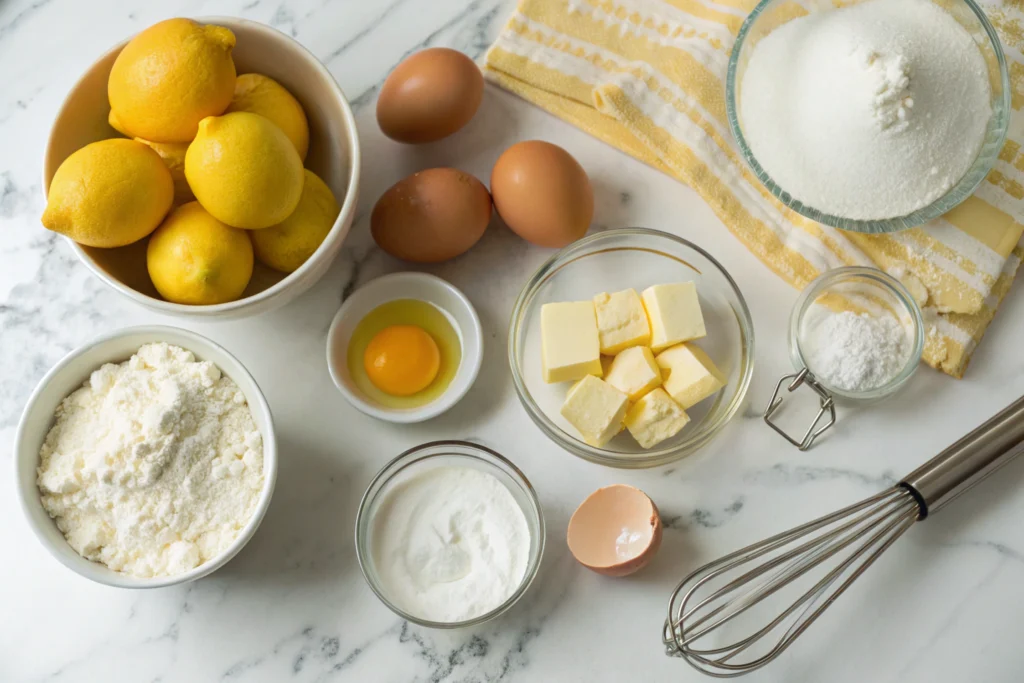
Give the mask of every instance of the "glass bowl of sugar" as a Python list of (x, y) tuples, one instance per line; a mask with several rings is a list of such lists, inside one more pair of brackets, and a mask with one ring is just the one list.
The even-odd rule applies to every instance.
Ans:
[(786, 0), (762, 0), (744, 21), (731, 52), (726, 82), (726, 107), (730, 129), (752, 173), (774, 197), (799, 214), (829, 226), (862, 233), (890, 233), (918, 226), (945, 214), (974, 194), (995, 164), (1006, 139), (1011, 108), (1008, 66), (994, 27), (974, 0), (821, 0), (796, 6)]
[(791, 315), (789, 330), (789, 345), (792, 362), (798, 372), (806, 368), (816, 382), (835, 397), (852, 401), (873, 401), (888, 397), (905, 385), (919, 366), (924, 344), (925, 328), (919, 305), (907, 289), (895, 278), (877, 269), (862, 267), (843, 267), (826, 272), (811, 283), (799, 296)]

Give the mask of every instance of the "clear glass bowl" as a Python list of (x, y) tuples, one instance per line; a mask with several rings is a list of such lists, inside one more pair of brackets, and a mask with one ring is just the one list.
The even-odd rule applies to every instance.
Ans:
[[(566, 450), (589, 461), (618, 468), (644, 468), (667, 464), (690, 454), (709, 442), (739, 410), (748, 389), (753, 371), (754, 347), (753, 325), (745, 300), (728, 272), (706, 252), (686, 240), (664, 232), (641, 228), (629, 228), (606, 231), (575, 242), (544, 263), (527, 283), (514, 306), (509, 333), (509, 357), (515, 389), (529, 416), (550, 439)], [(584, 443), (560, 414), (569, 384), (547, 384), (542, 380), (540, 321), (541, 306), (550, 302), (591, 300), (595, 294), (633, 288), (639, 292), (651, 285), (693, 280), (696, 284), (708, 336), (698, 342), (728, 379), (724, 389), (687, 411), (692, 420), (678, 435), (649, 450), (642, 449), (628, 433), (622, 433), (601, 449)]]
[[(727, 116), (732, 133), (744, 158), (756, 176), (774, 197), (801, 215), (832, 227), (863, 233), (889, 233), (916, 227), (946, 213), (973, 194), (993, 166), (1005, 142), (1011, 112), (1008, 67), (997, 34), (982, 10), (973, 0), (933, 0), (965, 28), (981, 51), (988, 68), (991, 91), (991, 114), (983, 144), (975, 161), (962, 178), (947, 193), (930, 204), (906, 215), (880, 220), (860, 220), (845, 218), (822, 212), (795, 199), (766, 173), (749, 147), (745, 139), (738, 105), (740, 84), (753, 49), (760, 40), (783, 24), (801, 15), (793, 11), (793, 3), (788, 0), (762, 0), (749, 15), (741, 27), (731, 53), (727, 72), (726, 95)], [(854, 4), (864, 0), (818, 0), (801, 5), (809, 12), (832, 11), (836, 6)]]
[[(798, 297), (791, 315), (789, 330), (789, 344), (792, 363), (797, 371), (807, 368), (816, 380), (836, 398), (851, 401), (876, 401), (889, 396), (902, 387), (919, 367), (924, 343), (925, 329), (920, 307), (905, 287), (895, 278), (877, 269), (861, 267), (845, 267), (828, 271), (811, 282)], [(813, 329), (825, 319), (825, 315), (838, 310), (849, 310), (874, 316), (889, 316), (895, 318), (903, 329), (910, 349), (905, 366), (887, 383), (866, 391), (849, 391), (834, 386), (809, 359), (806, 340)]]
[[(366, 581), (377, 596), (387, 607), (404, 619), (430, 628), (447, 629), (473, 626), (494, 618), (505, 612), (524, 595), (539, 570), (545, 544), (545, 523), (539, 499), (531, 484), (522, 471), (500, 454), (483, 446), (463, 441), (436, 441), (415, 447), (403, 453), (384, 466), (371, 481), (361, 501), (356, 520), (355, 538), (358, 563)], [(392, 603), (388, 596), (386, 587), (381, 583), (373, 561), (373, 520), (381, 501), (388, 491), (415, 475), (437, 467), (453, 465), (478, 469), (494, 476), (506, 486), (523, 511), (529, 528), (531, 542), (529, 560), (525, 574), (517, 590), (503, 603), (491, 611), (473, 619), (457, 622), (433, 622), (408, 613)]]

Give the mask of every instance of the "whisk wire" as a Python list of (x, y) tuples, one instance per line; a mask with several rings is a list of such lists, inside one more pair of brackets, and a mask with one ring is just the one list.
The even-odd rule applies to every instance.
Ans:
[(680, 596), (683, 587), (699, 575), (706, 572), (714, 566), (728, 564), (739, 558), (741, 563), (760, 557), (787, 543), (793, 538), (812, 532), (848, 515), (861, 510), (881, 500), (890, 498), (899, 493), (899, 489), (889, 489), (874, 496), (807, 523), (763, 540), (756, 544), (740, 549), (722, 557), (712, 564), (698, 569), (685, 577), (676, 587), (670, 599), (668, 613), (668, 623), (672, 623), (676, 610), (675, 603)]
[[(838, 567), (833, 570), (812, 589), (803, 595), (799, 604), (807, 603), (805, 609), (787, 632), (777, 647), (775, 655), (779, 654), (806, 629), (893, 543), (916, 521), (917, 510), (909, 508), (904, 514), (886, 526)], [(857, 566), (850, 573), (834, 592), (828, 594), (828, 589), (862, 556), (878, 543), (881, 544)], [(819, 599), (826, 595), (829, 597), (819, 604)]]
[[(694, 668), (716, 677), (734, 677), (764, 665), (777, 657), (896, 540), (918, 519), (920, 512), (917, 502), (907, 489), (895, 487), (875, 496), (731, 554), (690, 574), (679, 585), (670, 602), (664, 640), (670, 653), (681, 654)], [(697, 642), (771, 597), (825, 562), (835, 558), (839, 563), (766, 624), (738, 640), (722, 647), (696, 648)], [(738, 662), (738, 658), (781, 627), (785, 627), (778, 640), (763, 654)], [(743, 572), (691, 606), (701, 590), (737, 571)], [(742, 569), (767, 555), (767, 560), (746, 571)], [(797, 541), (799, 545), (789, 549), (784, 548)]]
[[(690, 652), (706, 660), (708, 655), (729, 653), (724, 657), (711, 661), (720, 665), (726, 663), (761, 639), (803, 606), (804, 610), (786, 632), (776, 647), (763, 657), (743, 666), (747, 667), (755, 663), (762, 665), (779, 655), (830, 603), (829, 599), (815, 614), (808, 615), (835, 580), (844, 573), (847, 568), (905, 519), (901, 517), (888, 524), (857, 551), (827, 575), (767, 625), (746, 638), (726, 647), (709, 650), (698, 650), (690, 647)], [(794, 580), (814, 566), (806, 556), (796, 559), (763, 583), (755, 587), (753, 591), (764, 590), (774, 582), (771, 593)], [(832, 543), (825, 558), (832, 556), (874, 527), (858, 531), (856, 536)], [(769, 595), (767, 594), (742, 607), (699, 633), (704, 634), (724, 623)], [(698, 638), (699, 634), (693, 634), (683, 642), (690, 643)], [(854, 578), (869, 565), (873, 558), (854, 574)], [(727, 608), (736, 602), (736, 598), (722, 606)], [(914, 510), (907, 510), (912, 515)], [(806, 616), (806, 623), (801, 622)], [(846, 589), (844, 585), (839, 592)]]
[[(828, 543), (837, 535), (880, 516), (887, 512), (887, 507), (871, 509), (836, 529), (828, 535), (815, 538), (736, 578), (674, 620), (678, 623), (683, 623), (713, 600), (720, 600), (767, 572), (781, 565), (786, 565), (766, 581), (750, 588), (742, 595), (722, 604), (691, 624), (689, 628), (691, 635), (679, 643), (684, 645), (705, 635), (772, 595), (780, 589), (811, 569), (821, 561), (820, 557), (806, 555), (808, 552)], [(808, 528), (815, 530), (824, 526), (821, 522), (828, 518), (823, 518), (802, 527), (762, 542), (763, 547), (755, 551), (756, 546), (752, 546), (748, 555), (709, 572), (695, 583), (683, 598), (683, 603), (687, 602), (694, 593), (706, 584), (740, 565), (761, 557), (790, 541), (798, 531)], [(735, 611), (697, 632), (691, 631), (731, 606), (738, 606)], [(861, 535), (854, 535), (825, 554), (826, 559), (856, 540)], [(891, 495), (881, 495), (875, 497), (891, 505), (893, 500), (899, 500)], [(746, 597), (756, 593), (756, 599), (743, 601)], [(849, 508), (855, 511), (862, 509), (862, 504)], [(670, 613), (670, 621), (675, 616)], [(796, 558), (795, 562), (786, 564)]]

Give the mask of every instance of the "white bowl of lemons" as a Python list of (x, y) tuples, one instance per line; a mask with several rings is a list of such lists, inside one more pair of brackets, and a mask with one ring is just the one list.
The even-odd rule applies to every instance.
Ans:
[(155, 24), (101, 56), (72, 88), (56, 117), (45, 152), (43, 186), (47, 201), (42, 225), (66, 236), (78, 256), (98, 278), (139, 304), (166, 314), (230, 319), (264, 312), (294, 299), (323, 276), (338, 252), (355, 216), (360, 168), (359, 144), (353, 116), (344, 94), (326, 67), (291, 37), (257, 22), (227, 17), (172, 19)]

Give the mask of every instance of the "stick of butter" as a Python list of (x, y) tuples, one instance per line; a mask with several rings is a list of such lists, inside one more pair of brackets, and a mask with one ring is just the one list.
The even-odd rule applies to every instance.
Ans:
[(650, 345), (651, 331), (646, 311), (640, 298), (633, 288), (622, 291), (610, 294), (606, 293), (599, 294), (593, 298), (596, 314), (599, 334), (600, 352), (607, 355), (614, 355), (629, 347)]
[(685, 409), (690, 407), (720, 390), (725, 385), (726, 379), (703, 350), (699, 346), (688, 344), (680, 344), (664, 351), (656, 356), (656, 362), (662, 371), (664, 388), (675, 402)]
[(589, 375), (584, 377), (570, 388), (561, 411), (562, 416), (577, 429), (586, 443), (593, 446), (602, 447), (621, 431), (623, 422), (628, 406), (628, 396), (593, 375)]
[(639, 399), (628, 411), (624, 419), (625, 425), (633, 437), (643, 448), (648, 449), (678, 434), (690, 420), (689, 416), (669, 395), (664, 389), (656, 388)]
[(691, 282), (656, 285), (648, 288), (642, 294), (642, 300), (650, 321), (652, 336), (650, 345), (653, 351), (657, 352), (679, 343), (701, 338), (706, 335), (705, 325), (700, 307), (695, 284)]
[(577, 380), (589, 375), (603, 376), (600, 358), (598, 329), (593, 301), (554, 303), (543, 304), (541, 311), (542, 362), (544, 382), (550, 383)]
[(627, 394), (630, 401), (635, 401), (650, 391), (660, 386), (662, 382), (661, 371), (650, 349), (645, 346), (627, 348), (620, 352), (614, 359), (604, 375), (605, 381), (612, 386)]

